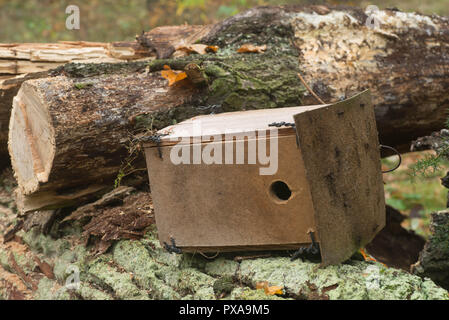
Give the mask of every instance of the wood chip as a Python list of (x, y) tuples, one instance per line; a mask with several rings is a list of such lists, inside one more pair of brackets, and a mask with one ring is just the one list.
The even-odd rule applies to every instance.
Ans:
[(244, 44), (236, 51), (239, 53), (263, 53), (265, 50), (266, 52), (267, 47), (266, 45), (258, 46), (251, 44)]

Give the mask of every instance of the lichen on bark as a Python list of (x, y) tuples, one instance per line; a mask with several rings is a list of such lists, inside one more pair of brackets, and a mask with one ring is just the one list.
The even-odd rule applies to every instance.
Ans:
[(445, 210), (431, 214), (431, 223), (430, 228), (432, 233), (420, 254), (418, 262), (412, 266), (412, 271), (413, 273), (423, 277), (429, 277), (439, 285), (449, 290), (449, 211)]
[[(43, 248), (54, 248), (47, 251), (50, 260), (60, 271), (54, 273), (59, 274), (67, 264), (77, 265), (80, 271), (81, 286), (73, 291), (64, 287), (65, 279), (57, 276), (56, 282), (45, 277), (41, 279), (34, 297), (49, 299), (218, 299), (359, 299), (448, 299), (447, 291), (436, 286), (433, 282), (394, 268), (388, 268), (378, 263), (350, 260), (340, 265), (319, 268), (319, 264), (304, 260), (291, 261), (287, 255), (245, 260), (238, 262), (226, 256), (213, 260), (209, 260), (199, 255), (187, 254), (171, 254), (164, 250), (159, 243), (154, 227), (142, 240), (122, 240), (116, 243), (111, 251), (96, 258), (89, 251), (79, 250), (77, 246), (65, 247), (60, 241), (37, 233), (32, 230), (27, 233), (20, 232), (26, 245), (35, 250)], [(256, 286), (259, 281), (268, 281), (270, 285), (278, 285), (283, 287), (283, 295), (268, 296), (261, 290), (257, 290)], [(80, 254), (68, 254), (73, 250)]]

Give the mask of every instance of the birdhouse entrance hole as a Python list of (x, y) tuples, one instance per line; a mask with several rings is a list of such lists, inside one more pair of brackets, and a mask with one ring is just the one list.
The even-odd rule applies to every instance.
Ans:
[(285, 201), (289, 200), (292, 194), (292, 193), (289, 187), (285, 182), (281, 181), (276, 181), (271, 184), (270, 189), (270, 193), (273, 198), (278, 201)]

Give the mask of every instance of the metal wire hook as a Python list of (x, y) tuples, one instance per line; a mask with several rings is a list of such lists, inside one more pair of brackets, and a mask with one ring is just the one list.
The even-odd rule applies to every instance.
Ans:
[(380, 148), (384, 148), (392, 150), (398, 156), (399, 160), (398, 164), (393, 168), (385, 171), (382, 171), (382, 173), (386, 173), (391, 172), (395, 170), (401, 165), (402, 159), (401, 155), (395, 148), (388, 146), (380, 144)]

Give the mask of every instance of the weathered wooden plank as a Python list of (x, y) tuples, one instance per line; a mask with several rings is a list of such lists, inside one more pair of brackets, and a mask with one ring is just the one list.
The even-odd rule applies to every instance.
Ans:
[(380, 153), (373, 106), (369, 92), (366, 91), (354, 97), (327, 107), (299, 114), (294, 116), (296, 125), (299, 147), (302, 153), (312, 197), (319, 237), (323, 265), (335, 264), (350, 258), (355, 251), (370, 242), (376, 233), (385, 226), (385, 204), (380, 159)]

